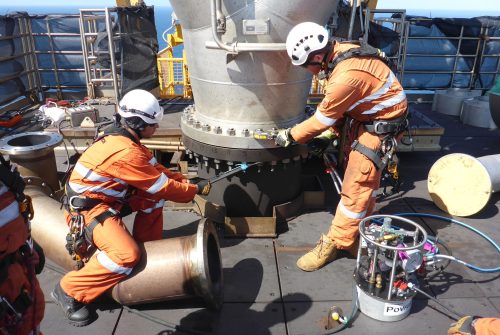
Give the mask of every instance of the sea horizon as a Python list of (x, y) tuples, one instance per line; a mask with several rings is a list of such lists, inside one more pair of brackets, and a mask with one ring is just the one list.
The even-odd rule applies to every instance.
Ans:
[[(77, 6), (73, 5), (53, 6), (31, 6), (27, 8), (24, 6), (10, 6), (0, 5), (0, 15), (12, 14), (21, 11), (32, 15), (55, 14), (78, 14), (80, 9), (100, 9), (105, 7), (91, 6)], [(412, 9), (411, 8), (406, 10), (406, 15), (415, 16), (422, 16), (432, 18), (470, 18), (482, 16), (491, 16), (500, 17), (500, 7), (498, 10), (485, 12), (484, 11), (444, 10), (434, 10)], [(162, 37), (164, 32), (171, 27), (172, 20), (171, 19), (172, 9), (169, 3), (168, 5), (155, 6), (155, 23), (157, 31), (157, 37), (160, 50), (165, 48), (167, 44)]]

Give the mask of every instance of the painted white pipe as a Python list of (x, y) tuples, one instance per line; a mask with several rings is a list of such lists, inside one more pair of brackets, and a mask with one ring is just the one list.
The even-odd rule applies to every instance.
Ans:
[(442, 157), (434, 163), (430, 170), (428, 177), (428, 191), (434, 203), (442, 210), (450, 214), (457, 216), (470, 216), (475, 214), (482, 210), (487, 204), (492, 194), (500, 190), (500, 154), (485, 156), (477, 158), (463, 153), (454, 153)]

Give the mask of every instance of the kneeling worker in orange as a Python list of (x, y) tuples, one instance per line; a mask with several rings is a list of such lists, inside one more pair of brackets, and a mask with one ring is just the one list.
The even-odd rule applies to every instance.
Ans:
[[(71, 325), (78, 326), (88, 325), (93, 319), (88, 304), (129, 275), (141, 257), (137, 243), (162, 239), (163, 221), (163, 207), (165, 200), (180, 202), (190, 202), (196, 194), (206, 195), (210, 190), (210, 183), (206, 180), (202, 180), (196, 184), (190, 184), (181, 173), (170, 171), (156, 161), (150, 150), (140, 143), (140, 138), (151, 138), (163, 116), (163, 109), (152, 94), (143, 90), (132, 90), (123, 97), (119, 104), (115, 125), (105, 129), (104, 134), (93, 143), (78, 160), (66, 185), (67, 205), (66, 219), (70, 227), (84, 223), (86, 241), (90, 241), (97, 250), (81, 269), (67, 273), (56, 286), (52, 294), (53, 299), (61, 306)], [(136, 211), (132, 234), (127, 229), (121, 217)]]
[(32, 216), (30, 201), (24, 194), (24, 181), (17, 171), (10, 163), (0, 156), (0, 296), (0, 334), (35, 335), (41, 334), (40, 325), (44, 315), (45, 305), (44, 296), (36, 276), (43, 269), (43, 253), (36, 246), (30, 236), (29, 220)]
[(465, 316), (456, 322), (452, 323), (448, 331), (448, 335), (500, 335), (500, 318), (493, 318), (474, 316)]
[(381, 172), (391, 157), (396, 145), (396, 138), (401, 135), (406, 126), (407, 100), (402, 87), (393, 73), (386, 63), (387, 59), (376, 49), (367, 45), (329, 40), (329, 33), (324, 27), (312, 22), (304, 22), (294, 27), (287, 36), (286, 48), (293, 64), (304, 68), (314, 74), (324, 73), (327, 79), (325, 96), (313, 116), (292, 128), (279, 130), (275, 144), (285, 147), (295, 142), (303, 143), (324, 138), (326, 133), (339, 134), (343, 124), (347, 121), (350, 152), (345, 152), (347, 161), (343, 181), (340, 200), (331, 226), (327, 234), (322, 235), (316, 247), (300, 258), (297, 263), (298, 267), (305, 271), (315, 271), (336, 258), (338, 250), (354, 250), (358, 236), (358, 225), (361, 220), (372, 213), (375, 203), (374, 191), (378, 189), (380, 184)]

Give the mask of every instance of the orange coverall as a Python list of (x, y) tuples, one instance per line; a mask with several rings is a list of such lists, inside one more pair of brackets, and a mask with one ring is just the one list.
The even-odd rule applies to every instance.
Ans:
[(475, 331), (475, 335), (500, 335), (500, 318), (480, 318), (475, 321), (474, 327)]
[[(300, 143), (305, 143), (325, 130), (332, 128), (338, 134), (339, 128), (344, 121), (346, 115), (355, 120), (361, 122), (396, 119), (405, 115), (407, 108), (407, 100), (402, 87), (395, 76), (387, 65), (379, 59), (370, 57), (356, 57), (347, 59), (337, 64), (327, 80), (325, 97), (319, 105), (314, 115), (291, 129), (291, 134), (294, 140)], [(327, 236), (333, 241), (338, 249), (347, 249), (354, 244), (358, 234), (358, 227), (360, 220), (371, 214), (375, 205), (375, 196), (374, 191), (379, 189), (381, 174), (372, 161), (358, 151), (353, 150), (348, 153), (348, 160), (344, 176), (340, 202), (337, 207), (336, 213)], [(350, 131), (356, 131), (352, 139), (356, 139), (365, 146), (376, 151), (380, 148), (383, 136), (369, 132), (362, 126)], [(333, 47), (332, 59), (339, 53), (358, 46), (353, 44), (345, 43), (335, 43)]]
[(22, 291), (29, 296), (32, 302), (23, 313), (20, 321), (16, 323), (11, 323), (12, 319), (12, 315), (5, 315), (0, 318), (0, 334), (6, 333), (19, 335), (36, 334), (41, 334), (39, 327), (41, 321), (44, 315), (45, 305), (44, 296), (34, 272), (33, 264), (29, 264), (31, 260), (21, 256), (17, 251), (23, 246), (29, 237), (28, 225), (20, 212), (18, 203), (13, 193), (9, 191), (7, 187), (0, 182), (0, 262), (5, 261), (7, 256), (13, 257), (2, 271), (5, 278), (0, 284), (0, 297), (5, 298), (12, 306)]
[[(110, 208), (120, 210), (124, 203), (128, 203), (133, 211), (137, 211), (134, 222), (132, 236), (119, 216), (112, 216), (96, 226), (93, 232), (93, 241), (98, 250), (80, 270), (70, 272), (61, 279), (61, 286), (65, 292), (80, 302), (89, 303), (130, 274), (133, 268), (140, 260), (140, 251), (136, 242), (142, 242), (161, 239), (163, 226), (163, 209), (164, 201), (189, 202), (194, 198), (198, 189), (196, 185), (187, 183), (182, 174), (172, 172), (157, 162), (151, 152), (137, 140), (119, 135), (108, 135), (96, 142), (83, 153), (72, 172), (68, 185), (72, 191), (86, 197), (104, 201), (88, 211), (81, 211), (86, 225), (90, 224), (93, 218)], [(66, 221), (70, 223), (71, 215), (66, 212)], [(133, 188), (135, 195), (128, 195)]]

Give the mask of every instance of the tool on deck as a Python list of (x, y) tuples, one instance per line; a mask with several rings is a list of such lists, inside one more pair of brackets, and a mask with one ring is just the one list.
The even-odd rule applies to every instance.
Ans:
[(5, 128), (11, 128), (17, 124), (22, 120), (22, 117), (19, 111), (15, 110), (11, 110), (4, 113), (0, 115), (0, 127)]

